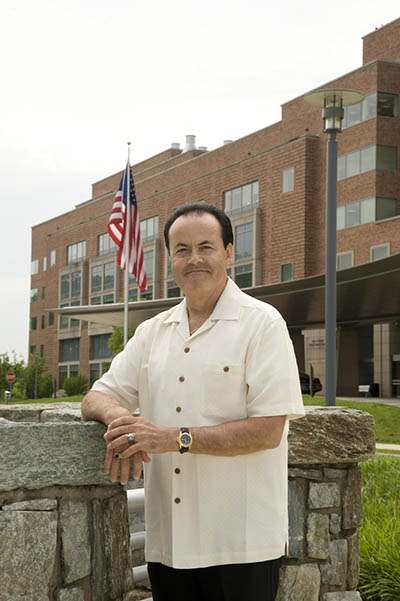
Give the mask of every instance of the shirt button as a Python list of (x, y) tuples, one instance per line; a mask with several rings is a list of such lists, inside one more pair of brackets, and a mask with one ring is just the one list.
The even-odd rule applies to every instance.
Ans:
[(178, 412), (178, 413), (182, 411), (180, 410), (182, 410), (180, 406), (177, 406), (176, 408), (176, 412)]
[(177, 498), (174, 499), (176, 500), (174, 500), (176, 504), (178, 504), (182, 501), (181, 500), (178, 496)]
[(175, 472), (176, 474), (180, 474), (181, 471), (180, 468), (175, 468)]
[(186, 379), (185, 378), (184, 376), (180, 376), (179, 379), (180, 382), (182, 382)]
[(223, 368), (224, 372), (228, 372), (229, 371), (229, 367), (227, 366), (226, 366)]
[(190, 350), (189, 346), (188, 348), (187, 346), (184, 350), (185, 353), (188, 353)]

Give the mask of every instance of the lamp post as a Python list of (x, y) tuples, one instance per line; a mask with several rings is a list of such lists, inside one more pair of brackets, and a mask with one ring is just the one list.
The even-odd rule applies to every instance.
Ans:
[(344, 113), (344, 107), (356, 104), (363, 100), (364, 95), (356, 91), (336, 89), (329, 89), (307, 94), (303, 97), (304, 101), (310, 105), (322, 108), (322, 115), (324, 123), (324, 132), (328, 133), (327, 152), (326, 208), (326, 234), (325, 289), (325, 405), (330, 406), (336, 405), (336, 270), (337, 188), (337, 145), (336, 134), (341, 132)]

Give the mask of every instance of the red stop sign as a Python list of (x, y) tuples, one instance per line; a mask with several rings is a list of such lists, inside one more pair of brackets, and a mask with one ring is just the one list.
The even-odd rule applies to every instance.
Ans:
[(8, 383), (13, 383), (16, 379), (16, 374), (13, 372), (7, 372), (6, 377)]

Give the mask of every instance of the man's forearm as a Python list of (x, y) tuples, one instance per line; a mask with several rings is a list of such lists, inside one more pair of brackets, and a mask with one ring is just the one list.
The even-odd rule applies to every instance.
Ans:
[(81, 409), (82, 417), (86, 420), (93, 420), (102, 422), (108, 426), (113, 420), (123, 416), (132, 416), (129, 410), (121, 406), (118, 400), (107, 394), (97, 391), (90, 391), (83, 400)]

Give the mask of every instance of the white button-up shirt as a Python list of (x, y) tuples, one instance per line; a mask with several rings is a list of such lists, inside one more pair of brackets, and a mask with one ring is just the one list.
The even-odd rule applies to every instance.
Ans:
[[(297, 365), (292, 344), (284, 320), (274, 308), (243, 293), (231, 279), (227, 284), (211, 315), (199, 329), (190, 335), (185, 299), (175, 307), (141, 324), (123, 352), (114, 359), (108, 372), (94, 384), (93, 389), (109, 394), (132, 412), (139, 407), (142, 415), (156, 424), (173, 427), (211, 426), (248, 417), (287, 415), (290, 420), (304, 415)], [(231, 457), (177, 452), (151, 455), (151, 462), (145, 465), (146, 560), (179, 568), (202, 567), (221, 564), (256, 562), (277, 558), (284, 554), (288, 536), (287, 484), (287, 427), (287, 422), (278, 448)]]

